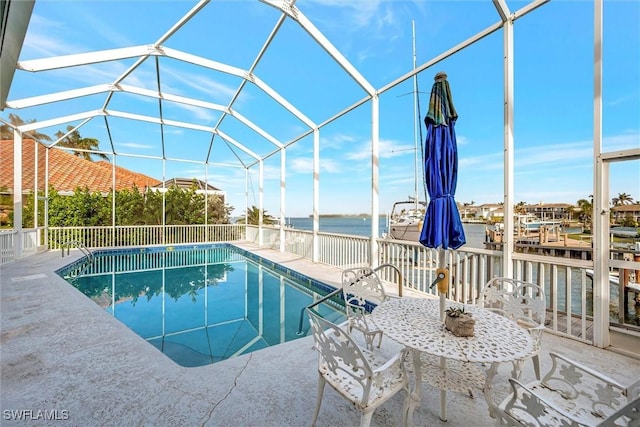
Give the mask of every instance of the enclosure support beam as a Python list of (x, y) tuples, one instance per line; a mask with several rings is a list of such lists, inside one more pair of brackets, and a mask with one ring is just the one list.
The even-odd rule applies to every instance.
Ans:
[(22, 196), (22, 153), (23, 135), (18, 129), (14, 129), (14, 157), (13, 161), (14, 167), (13, 171), (14, 175), (13, 196), (13, 212), (14, 216), (13, 220), (14, 240), (14, 259), (19, 260), (22, 256), (22, 241), (23, 237), (22, 220), (23, 194)]
[[(38, 189), (39, 184), (38, 180), (39, 176), (39, 143), (34, 139), (33, 143), (34, 153), (34, 169), (32, 172), (34, 175), (34, 182), (33, 195), (34, 199), (33, 212), (33, 227), (36, 231), (36, 235), (39, 235), (38, 228), (39, 227), (38, 220), (38, 209), (39, 201), (40, 197)], [(40, 240), (38, 238), (36, 241), (36, 248), (39, 244)]]
[(371, 131), (372, 137), (371, 146), (372, 148), (371, 163), (372, 184), (371, 189), (371, 226), (370, 255), (369, 263), (372, 268), (378, 267), (378, 246), (376, 241), (379, 236), (379, 146), (379, 99), (378, 95), (374, 95), (371, 100), (372, 110), (372, 127)]
[(258, 231), (259, 235), (258, 239), (258, 243), (260, 247), (264, 244), (263, 236), (264, 216), (264, 163), (261, 159), (259, 162), (259, 191), (258, 189), (259, 216)]
[(280, 240), (280, 252), (285, 252), (285, 230), (284, 228), (286, 224), (286, 152), (285, 148), (280, 150), (281, 155), (280, 160), (280, 208), (280, 228), (279, 232)]
[(504, 224), (503, 241), (502, 276), (513, 277), (514, 225), (514, 113), (514, 38), (513, 27), (514, 23), (506, 6), (503, 1), (493, 3), (502, 11), (501, 16), (508, 18), (503, 23), (503, 36), (504, 96), (504, 186)]
[(45, 168), (44, 177), (45, 181), (44, 186), (45, 199), (44, 206), (44, 232), (46, 237), (44, 240), (44, 246), (45, 250), (49, 250), (49, 238), (48, 240), (49, 232), (49, 169), (49, 158), (50, 150), (48, 147), (45, 152)]
[(319, 156), (320, 144), (319, 129), (316, 127), (313, 134), (314, 137), (313, 142), (313, 223), (312, 228), (313, 232), (312, 243), (313, 248), (312, 253), (312, 258), (313, 262), (319, 262), (319, 239), (318, 235), (319, 231), (319, 191), (320, 193), (319, 185), (320, 163)]
[(609, 253), (609, 247), (608, 170), (608, 163), (603, 162), (602, 155), (602, 48), (603, 36), (602, 32), (603, 18), (603, 5), (602, 0), (594, 0), (594, 61), (593, 138), (594, 184), (592, 216), (593, 254), (594, 267), (593, 286), (594, 321), (593, 342), (595, 346), (603, 348), (610, 345), (609, 329), (609, 273), (608, 269)]

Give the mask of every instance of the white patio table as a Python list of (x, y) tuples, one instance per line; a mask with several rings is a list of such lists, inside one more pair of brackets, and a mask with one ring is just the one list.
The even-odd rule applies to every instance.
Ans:
[[(446, 389), (460, 392), (469, 391), (474, 387), (483, 389), (491, 411), (492, 403), (488, 394), (498, 364), (525, 358), (533, 352), (533, 340), (528, 332), (509, 319), (474, 305), (464, 305), (465, 311), (472, 314), (475, 321), (474, 337), (457, 337), (446, 329), (440, 315), (439, 299), (433, 298), (413, 298), (403, 297), (385, 302), (377, 306), (370, 315), (370, 320), (383, 331), (384, 335), (405, 346), (411, 350), (416, 379), (415, 387), (409, 412), (409, 422), (413, 424), (413, 411), (421, 402), (422, 383), (423, 379), (441, 391), (440, 419), (446, 422)], [(423, 364), (420, 357), (422, 353), (439, 358), (439, 364)], [(492, 364), (488, 377), (484, 375), (476, 365), (482, 363)], [(462, 307), (462, 304), (447, 301), (446, 306)]]

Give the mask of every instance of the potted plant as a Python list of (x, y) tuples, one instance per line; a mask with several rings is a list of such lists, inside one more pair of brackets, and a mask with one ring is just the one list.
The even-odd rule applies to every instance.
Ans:
[(465, 312), (464, 307), (449, 307), (445, 312), (445, 325), (446, 329), (452, 332), (455, 336), (466, 337), (473, 336), (474, 332), (475, 321), (472, 317), (470, 313)]

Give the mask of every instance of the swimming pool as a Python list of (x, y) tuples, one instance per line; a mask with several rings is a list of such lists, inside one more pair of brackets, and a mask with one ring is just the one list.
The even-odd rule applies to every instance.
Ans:
[[(152, 247), (116, 250), (103, 250), (94, 252), (93, 257), (85, 257), (57, 271), (58, 274), (178, 364), (187, 367), (201, 366), (299, 338), (305, 335), (308, 329), (308, 323), (305, 318), (302, 335), (297, 334), (302, 309), (334, 290), (335, 288), (229, 244)], [(336, 322), (344, 319), (342, 301), (336, 298), (317, 306), (322, 315)]]

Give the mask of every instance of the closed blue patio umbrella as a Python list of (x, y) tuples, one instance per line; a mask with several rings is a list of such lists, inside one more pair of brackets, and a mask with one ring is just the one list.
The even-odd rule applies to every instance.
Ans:
[[(445, 308), (445, 295), (448, 289), (448, 275), (444, 250), (450, 248), (456, 249), (467, 243), (454, 196), (456, 188), (458, 163), (455, 124), (458, 117), (454, 106), (446, 73), (441, 72), (436, 75), (431, 92), (428, 112), (424, 120), (427, 132), (424, 157), (426, 186), (430, 198), (419, 240), (425, 247), (438, 248), (439, 261), (434, 284), (438, 283), (440, 320), (443, 319)], [(446, 404), (446, 391), (441, 389), (440, 419), (447, 421)], [(446, 358), (440, 357), (440, 368), (446, 370)]]
[(424, 120), (427, 133), (425, 144), (425, 180), (430, 199), (426, 213), (419, 241), (426, 247), (447, 249), (451, 248), (456, 249), (467, 243), (454, 196), (456, 188), (458, 162), (455, 129), (455, 123), (458, 117), (453, 102), (446, 73), (437, 73), (431, 92), (428, 112)]

